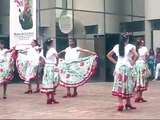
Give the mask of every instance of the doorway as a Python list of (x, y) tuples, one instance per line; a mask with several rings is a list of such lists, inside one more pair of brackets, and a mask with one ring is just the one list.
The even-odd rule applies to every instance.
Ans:
[(119, 38), (119, 34), (107, 34), (103, 35), (95, 35), (94, 37), (94, 41), (95, 53), (96, 51), (99, 57), (98, 59), (97, 70), (97, 71), (95, 75), (96, 80), (106, 82), (113, 82), (113, 76), (112, 74), (114, 70), (115, 65), (110, 62), (106, 57), (106, 56), (110, 50), (114, 47), (114, 45), (118, 44)]
[(106, 64), (105, 60), (106, 62), (106, 56), (105, 58), (106, 52), (106, 47), (105, 43), (106, 45), (105, 35), (95, 35), (94, 38), (94, 47), (95, 51), (98, 55), (98, 59), (97, 66), (96, 74), (94, 76), (94, 80), (97, 81), (105, 81), (106, 79)]
[[(106, 34), (106, 54), (108, 54), (110, 50), (112, 50), (115, 45), (118, 44), (119, 40), (119, 34)], [(114, 80), (113, 72), (115, 67), (116, 66), (112, 63), (106, 58), (106, 81), (109, 82), (113, 82)], [(114, 54), (115, 59), (117, 59), (115, 55)]]
[(56, 48), (57, 52), (61, 52), (59, 51), (66, 49), (64, 48), (68, 47), (68, 35), (61, 32), (60, 27), (59, 29), (59, 25), (60, 24), (56, 23)]

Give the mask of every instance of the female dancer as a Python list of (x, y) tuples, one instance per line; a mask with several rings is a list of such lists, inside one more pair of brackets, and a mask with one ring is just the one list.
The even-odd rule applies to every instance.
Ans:
[[(97, 57), (95, 52), (91, 52), (91, 51), (84, 49), (79, 48), (81, 47), (77, 47), (77, 40), (72, 38), (73, 39), (69, 39), (68, 42), (69, 47), (68, 47), (64, 50), (59, 53), (59, 56), (61, 53), (65, 53), (65, 60), (60, 62), (59, 66), (60, 72), (60, 85), (67, 87), (67, 94), (62, 98), (72, 97), (76, 97), (78, 95), (77, 91), (77, 87), (85, 83), (94, 73), (95, 66), (94, 64), (96, 57)], [(82, 52), (92, 54), (96, 56), (91, 56), (79, 59), (78, 60), (81, 51)], [(74, 91), (72, 95), (71, 96), (70, 89), (70, 88), (74, 88)]]
[(0, 40), (0, 86), (3, 85), (3, 99), (7, 99), (6, 90), (7, 92), (7, 85), (9, 81), (13, 78), (14, 64), (14, 60), (12, 59), (12, 55), (10, 54), (13, 54), (9, 52), (11, 52), (15, 49), (14, 48), (9, 50), (5, 49), (4, 48), (4, 42)]
[(142, 94), (142, 92), (147, 90), (148, 83), (149, 71), (147, 64), (147, 62), (149, 54), (148, 50), (144, 45), (144, 41), (142, 39), (138, 39), (137, 41), (137, 45), (136, 48), (139, 55), (139, 59), (136, 62), (135, 68), (137, 73), (136, 82), (136, 87), (137, 99), (136, 97), (135, 102), (147, 102), (147, 101), (143, 99)]
[(33, 40), (31, 43), (31, 48), (30, 48), (27, 50), (20, 50), (18, 53), (18, 55), (16, 63), (18, 72), (21, 78), (21, 79), (25, 80), (24, 83), (28, 84), (28, 90), (24, 93), (27, 94), (32, 93), (32, 87), (30, 81), (32, 79), (37, 79), (37, 87), (35, 91), (33, 92), (36, 93), (40, 92), (39, 84), (40, 80), (39, 82), (40, 79), (37, 73), (38, 69), (39, 61), (39, 50), (43, 48), (41, 47), (39, 47), (37, 40)]
[[(130, 102), (130, 98), (133, 97), (134, 87), (134, 85), (133, 70), (132, 68), (138, 58), (138, 54), (135, 49), (135, 46), (128, 43), (130, 39), (130, 37), (128, 33), (125, 34), (120, 37), (120, 39), (119, 44), (115, 45), (113, 49), (107, 54), (107, 58), (113, 63), (116, 64), (115, 70), (114, 73), (114, 82), (113, 86), (112, 93), (113, 96), (117, 96), (119, 101), (119, 105), (117, 109), (119, 111), (123, 111), (124, 106), (123, 105), (123, 99), (126, 99), (126, 103), (125, 105), (126, 109), (128, 108), (132, 109), (136, 109), (136, 107), (133, 107)], [(118, 58), (118, 61), (116, 61), (113, 57), (113, 56), (115, 53)], [(131, 60), (131, 54), (133, 58)]]
[(58, 57), (57, 52), (54, 47), (54, 43), (52, 39), (50, 38), (48, 39), (44, 42), (43, 49), (43, 55), (41, 59), (43, 58), (45, 62), (44, 72), (43, 76), (41, 92), (46, 94), (47, 96), (47, 104), (49, 104), (56, 103), (54, 104), (60, 103), (56, 101), (54, 97), (56, 89), (58, 85), (59, 81), (59, 76), (58, 69), (56, 67), (58, 64)]

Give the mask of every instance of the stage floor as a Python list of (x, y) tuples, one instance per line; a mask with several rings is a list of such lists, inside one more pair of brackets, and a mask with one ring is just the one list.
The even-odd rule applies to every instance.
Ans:
[[(160, 82), (150, 82), (149, 88), (147, 92), (144, 92), (144, 98), (149, 101), (146, 103), (135, 103), (132, 98), (133, 107), (134, 105), (138, 108), (135, 110), (125, 110), (121, 112), (116, 111), (116, 107), (118, 104), (118, 98), (111, 96), (112, 84), (114, 83), (101, 82), (97, 83), (88, 83), (83, 86), (79, 87), (78, 91), (78, 97), (74, 98), (62, 98), (66, 91), (66, 89), (62, 87), (57, 87), (57, 92), (56, 99), (61, 103), (57, 104), (46, 105), (46, 95), (41, 93), (37, 94), (29, 94), (27, 95), (23, 93), (27, 88), (27, 86), (23, 84), (9, 84), (8, 89), (8, 97), (6, 100), (2, 99), (2, 88), (1, 86), (0, 107), (0, 119), (156, 119), (160, 118)], [(32, 86), (35, 88), (35, 85)]]

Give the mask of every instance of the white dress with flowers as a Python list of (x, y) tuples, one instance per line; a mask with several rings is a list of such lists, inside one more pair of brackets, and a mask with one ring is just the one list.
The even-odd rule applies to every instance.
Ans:
[(146, 79), (150, 76), (151, 73), (146, 62), (145, 61), (146, 57), (147, 49), (146, 47), (142, 47), (138, 50), (139, 56), (139, 58), (136, 63), (135, 67), (136, 73), (137, 71), (136, 78), (136, 91), (146, 91), (148, 86), (148, 82), (150, 82)]
[(135, 86), (135, 81), (134, 76), (135, 78), (135, 73), (133, 68), (130, 63), (131, 55), (130, 50), (134, 48), (135, 48), (135, 46), (130, 44), (127, 44), (125, 47), (125, 53), (124, 57), (121, 57), (119, 54), (119, 45), (115, 45), (113, 49), (113, 50), (118, 58), (118, 59), (115, 70), (114, 81), (112, 92), (112, 95), (115, 96), (116, 96), (120, 97), (124, 99), (128, 98), (133, 97), (133, 94)]
[(70, 87), (72, 88), (80, 86), (87, 82), (90, 78), (95, 72), (97, 63), (96, 62), (97, 55), (87, 56), (89, 57), (79, 58), (79, 56), (80, 52), (78, 51), (79, 47), (71, 48), (69, 47), (65, 49), (66, 54), (65, 55), (65, 60), (61, 60), (58, 66), (59, 70), (60, 78), (60, 85), (66, 87)]
[(54, 92), (56, 87), (58, 86), (59, 82), (59, 75), (58, 68), (56, 66), (57, 61), (55, 56), (52, 54), (57, 54), (57, 52), (54, 48), (50, 48), (47, 53), (46, 56), (47, 57), (42, 56), (45, 60), (45, 64), (43, 77), (42, 84), (41, 92), (44, 93), (50, 93)]
[(25, 84), (29, 83), (30, 80), (34, 78), (39, 79), (39, 75), (37, 74), (38, 72), (37, 73), (39, 62), (39, 57), (40, 57), (39, 53), (36, 49), (36, 47), (32, 48), (31, 48), (26, 51), (26, 54), (19, 52), (18, 51), (18, 56), (16, 62), (17, 70), (21, 79), (23, 79)]
[(12, 57), (10, 52), (6, 53), (4, 53), (8, 50), (6, 49), (2, 49), (4, 50), (0, 50), (0, 85), (1, 85), (5, 82), (7, 82), (13, 78), (14, 66), (14, 61)]

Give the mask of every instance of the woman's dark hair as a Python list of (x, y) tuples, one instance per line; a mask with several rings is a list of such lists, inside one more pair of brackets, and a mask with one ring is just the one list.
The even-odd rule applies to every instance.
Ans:
[(46, 40), (43, 44), (43, 54), (45, 58), (48, 50), (49, 50), (48, 47), (52, 44), (53, 40), (49, 40), (52, 38), (50, 38), (46, 39)]
[(149, 55), (152, 55), (150, 54), (155, 55), (154, 52), (154, 50), (152, 49), (149, 50)]
[[(40, 46), (40, 45), (37, 40), (33, 39), (33, 40), (35, 44), (35, 46), (41, 47)], [(41, 50), (41, 49), (39, 49), (38, 51), (40, 54)]]
[(160, 48), (158, 46), (156, 49), (156, 55), (157, 57), (160, 52)]
[(21, 11), (20, 7), (18, 11), (21, 12)]
[(139, 42), (137, 42), (136, 45), (136, 52), (139, 54), (138, 50), (140, 46)]
[(4, 45), (4, 42), (1, 40), (0, 39), (0, 44)]
[(125, 51), (124, 49), (126, 41), (127, 41), (128, 38), (129, 40), (129, 35), (128, 34), (124, 34), (120, 36), (119, 45), (119, 55), (122, 57), (124, 57)]
[(4, 42), (5, 41), (0, 40), (0, 44), (2, 44), (4, 49)]
[(37, 40), (33, 39), (33, 40), (35, 44), (35, 46), (39, 46), (40, 48), (40, 46)]
[(139, 38), (136, 43), (136, 51), (139, 55), (138, 50), (140, 47), (141, 44), (142, 46), (143, 40), (140, 38)]
[(75, 43), (72, 45), (72, 49), (73, 48), (77, 47), (77, 40), (74, 38), (70, 38), (70, 40), (71, 40)]

